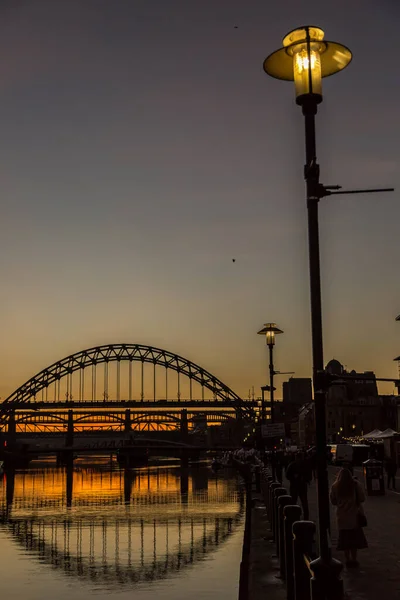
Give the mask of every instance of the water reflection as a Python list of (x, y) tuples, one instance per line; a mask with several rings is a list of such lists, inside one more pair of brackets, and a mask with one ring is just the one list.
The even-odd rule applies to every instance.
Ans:
[(27, 553), (71, 576), (110, 588), (154, 581), (172, 576), (182, 569), (199, 561), (226, 541), (242, 519), (243, 497), (234, 478), (220, 478), (205, 467), (186, 469), (156, 467), (138, 470), (107, 470), (97, 467), (88, 468), (46, 469), (7, 473), (0, 484), (0, 524)]

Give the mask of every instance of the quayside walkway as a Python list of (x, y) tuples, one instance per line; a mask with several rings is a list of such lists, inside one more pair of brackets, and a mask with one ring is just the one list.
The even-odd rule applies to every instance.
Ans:
[[(367, 497), (364, 505), (368, 523), (365, 533), (368, 540), (369, 548), (359, 552), (360, 569), (343, 570), (344, 587), (349, 600), (377, 600), (381, 597), (387, 599), (400, 599), (400, 493), (389, 490), (385, 496), (377, 496)], [(310, 486), (309, 491), (310, 519), (317, 522), (317, 502), (316, 485), (314, 481)], [(337, 542), (337, 532), (334, 508), (331, 512), (332, 534), (332, 545), (335, 550)], [(330, 481), (333, 483), (337, 469), (332, 467), (329, 471)], [(356, 468), (354, 474), (361, 482), (362, 478), (361, 468)], [(343, 561), (343, 554), (334, 551), (334, 556)]]
[[(385, 496), (367, 497), (365, 507), (368, 520), (368, 525), (365, 531), (369, 544), (369, 548), (360, 552), (359, 557), (361, 565), (358, 569), (343, 569), (342, 575), (346, 600), (376, 600), (382, 597), (393, 599), (400, 599), (400, 538), (399, 534), (400, 516), (400, 492), (387, 491)], [(248, 577), (247, 596), (243, 594), (243, 600), (286, 600), (288, 596), (287, 587), (281, 578), (281, 568), (269, 522), (265, 505), (265, 494), (252, 490), (251, 533), (248, 557)], [(310, 519), (317, 524), (317, 496), (316, 483), (312, 482), (309, 488)], [(334, 510), (332, 506), (331, 514), (333, 557), (343, 561), (343, 555), (335, 550), (338, 535)], [(333, 483), (337, 469), (330, 467), (329, 472), (330, 483)], [(361, 469), (355, 469), (355, 475), (361, 480), (362, 476)], [(288, 483), (284, 478), (282, 487), (289, 489)], [(306, 576), (304, 585), (308, 588), (309, 580)]]

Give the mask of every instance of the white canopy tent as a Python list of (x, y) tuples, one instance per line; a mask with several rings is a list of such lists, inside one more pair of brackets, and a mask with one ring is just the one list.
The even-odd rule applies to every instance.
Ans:
[(363, 436), (365, 438), (363, 439), (381, 440), (388, 439), (400, 434), (392, 429), (389, 428), (383, 431), (376, 429), (367, 434)]
[(382, 431), (378, 429), (375, 429), (362, 437), (364, 437), (364, 439), (376, 439), (377, 437), (378, 436), (382, 434)]
[(391, 438), (400, 434), (392, 429), (389, 428), (387, 429), (377, 436), (377, 439), (386, 439)]

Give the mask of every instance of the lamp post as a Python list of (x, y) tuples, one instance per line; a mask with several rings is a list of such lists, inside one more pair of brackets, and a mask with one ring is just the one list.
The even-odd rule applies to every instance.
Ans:
[[(258, 335), (265, 335), (266, 339), (266, 343), (269, 349), (269, 378), (270, 382), (269, 386), (270, 390), (270, 415), (271, 423), (274, 423), (274, 391), (273, 382), (275, 373), (274, 369), (273, 358), (273, 350), (275, 343), (275, 336), (284, 332), (278, 328), (275, 323), (266, 323), (261, 330), (257, 331)], [(265, 414), (262, 414), (262, 419), (264, 422)], [(263, 413), (264, 413), (264, 407), (263, 408)]]
[(296, 103), (301, 106), (305, 121), (305, 140), (306, 162), (304, 170), (307, 198), (310, 283), (312, 340), (313, 378), (315, 409), (318, 488), (319, 543), (320, 558), (316, 565), (317, 569), (320, 563), (324, 566), (324, 580), (331, 579), (329, 574), (340, 573), (341, 564), (332, 560), (329, 535), (330, 525), (329, 494), (326, 449), (326, 387), (324, 375), (320, 270), (318, 215), (318, 203), (321, 197), (332, 194), (331, 189), (338, 189), (338, 186), (332, 187), (323, 186), (319, 181), (319, 166), (316, 159), (315, 118), (318, 105), (322, 100), (322, 78), (333, 74), (343, 69), (350, 63), (352, 56), (350, 50), (341, 44), (324, 41), (324, 33), (322, 29), (312, 26), (305, 26), (288, 33), (283, 40), (283, 47), (266, 58), (264, 62), (264, 71), (271, 76), (279, 79), (295, 81)]
[[(274, 387), (273, 382), (275, 374), (273, 360), (273, 350), (275, 343), (275, 336), (284, 332), (278, 328), (275, 323), (266, 323), (261, 330), (257, 331), (258, 335), (264, 335), (266, 339), (266, 343), (269, 349), (269, 373), (270, 407), (270, 422), (274, 424)], [(275, 480), (275, 469), (274, 450), (272, 456), (272, 475)], [(265, 404), (263, 401), (262, 412), (262, 423), (265, 423)], [(264, 394), (263, 399), (264, 401)]]

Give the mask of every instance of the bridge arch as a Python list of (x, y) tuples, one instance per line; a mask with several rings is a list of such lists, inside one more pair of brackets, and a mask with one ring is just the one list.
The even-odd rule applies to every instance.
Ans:
[(91, 413), (87, 413), (80, 415), (74, 417), (74, 425), (89, 423), (93, 422), (94, 419), (97, 422), (101, 422), (102, 417), (103, 418), (108, 420), (108, 422), (118, 424), (124, 424), (124, 417), (115, 414), (109, 413), (104, 413), (95, 412)]
[(158, 348), (141, 344), (107, 344), (102, 346), (98, 346), (77, 352), (58, 361), (36, 374), (18, 388), (3, 401), (2, 408), (6, 409), (8, 405), (32, 402), (37, 402), (37, 396), (42, 390), (46, 390), (50, 385), (58, 382), (65, 377), (71, 376), (75, 372), (104, 363), (106, 365), (111, 362), (134, 361), (159, 365), (176, 372), (180, 375), (188, 377), (190, 381), (194, 381), (212, 392), (216, 399), (241, 403), (241, 399), (233, 390), (214, 375), (193, 362), (177, 354)]
[[(98, 346), (83, 350), (59, 360), (35, 375), (23, 384), (5, 399), (1, 406), (2, 412), (12, 409), (15, 405), (32, 404), (38, 403), (37, 394), (47, 390), (51, 384), (58, 385), (61, 379), (67, 378), (67, 383), (74, 373), (78, 371), (82, 374), (89, 367), (95, 367), (100, 364), (105, 364), (104, 378), (105, 382), (109, 362), (117, 362), (117, 369), (122, 361), (146, 363), (161, 366), (178, 373), (178, 388), (180, 374), (190, 379), (190, 391), (193, 381), (212, 392), (215, 399), (230, 401), (239, 408), (243, 406), (241, 398), (228, 386), (208, 371), (195, 363), (179, 355), (160, 348), (139, 344), (120, 343)], [(104, 400), (108, 390), (104, 390)]]
[(172, 415), (167, 412), (149, 412), (147, 413), (140, 414), (131, 417), (131, 426), (132, 430), (140, 430), (142, 425), (147, 425), (148, 430), (157, 430), (159, 425), (161, 424), (163, 429), (168, 430), (179, 430), (181, 421), (180, 417)]

